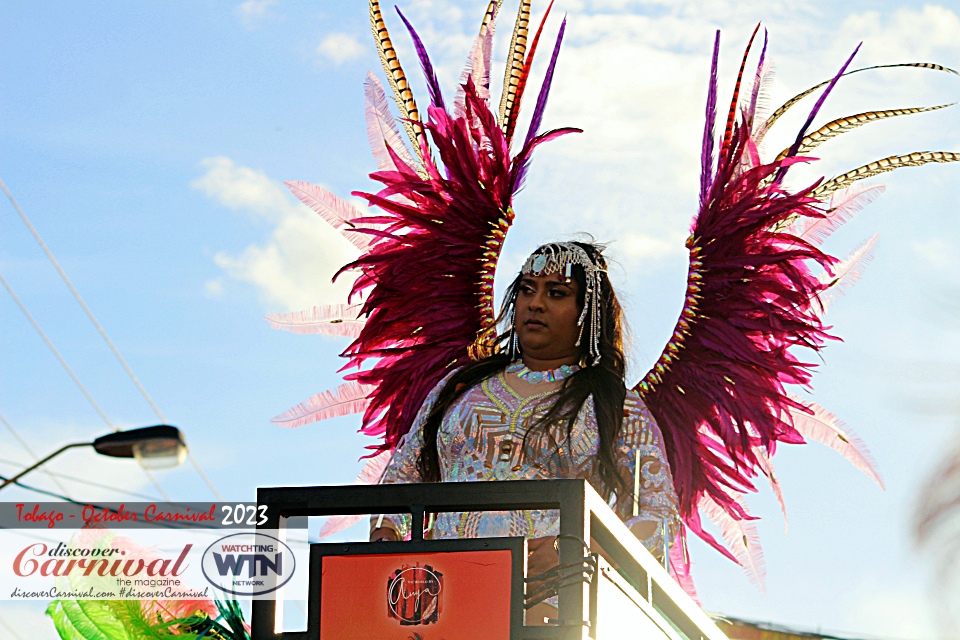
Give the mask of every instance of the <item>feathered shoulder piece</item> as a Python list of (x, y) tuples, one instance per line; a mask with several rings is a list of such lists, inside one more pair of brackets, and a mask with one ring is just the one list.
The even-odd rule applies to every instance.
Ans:
[(514, 145), (516, 124), (534, 56), (549, 10), (535, 36), (528, 42), (530, 1), (521, 2), (510, 48), (502, 98), (496, 111), (490, 106), (490, 52), (499, 2), (491, 0), (452, 102), (443, 93), (424, 44), (402, 13), (426, 79), (430, 101), (424, 119), (408, 84), (377, 1), (370, 0), (370, 20), (380, 58), (400, 114), (394, 119), (380, 83), (371, 74), (366, 83), (368, 134), (380, 170), (370, 176), (382, 186), (378, 192), (355, 192), (377, 212), (364, 214), (317, 186), (291, 182), (293, 192), (343, 233), (363, 254), (341, 270), (358, 273), (351, 296), (356, 304), (330, 306), (269, 318), (275, 326), (293, 331), (348, 334), (355, 339), (343, 354), (348, 360), (345, 386), (316, 396), (273, 420), (292, 427), (336, 415), (364, 411), (362, 432), (382, 439), (376, 450), (391, 450), (409, 429), (426, 395), (452, 368), (492, 352), (496, 344), (493, 284), (496, 265), (506, 234), (514, 218), (513, 196), (521, 187), (535, 146), (577, 128), (539, 132), (566, 22), (561, 26), (525, 138)]
[[(814, 159), (802, 156), (829, 138), (868, 122), (930, 110), (917, 108), (869, 112), (837, 119), (808, 134), (817, 113), (842, 76), (865, 70), (847, 71), (852, 55), (836, 76), (794, 98), (765, 120), (758, 114), (767, 73), (765, 40), (752, 87), (741, 100), (741, 83), (756, 29), (744, 55), (721, 138), (714, 139), (719, 31), (715, 43), (703, 141), (700, 207), (687, 241), (690, 257), (685, 303), (674, 333), (655, 366), (636, 387), (663, 431), (683, 520), (689, 529), (741, 565), (759, 581), (763, 574), (762, 554), (741, 495), (756, 490), (753, 481), (760, 474), (767, 476), (782, 504), (782, 498), (770, 459), (779, 443), (798, 444), (812, 438), (833, 447), (880, 483), (867, 452), (836, 418), (818, 406), (788, 394), (787, 385), (809, 386), (814, 365), (795, 354), (797, 346), (817, 353), (832, 337), (821, 319), (830, 297), (855, 278), (869, 257), (872, 240), (842, 261), (823, 252), (819, 245), (827, 235), (879, 192), (879, 187), (861, 188), (854, 182), (898, 167), (959, 160), (957, 153), (921, 152), (887, 158), (793, 191), (784, 185), (791, 166)], [(792, 145), (771, 161), (762, 162), (758, 146), (775, 121), (802, 98), (822, 88), (822, 92)], [(702, 527), (701, 512), (720, 527), (726, 546)], [(908, 64), (899, 66), (951, 71), (934, 64)]]

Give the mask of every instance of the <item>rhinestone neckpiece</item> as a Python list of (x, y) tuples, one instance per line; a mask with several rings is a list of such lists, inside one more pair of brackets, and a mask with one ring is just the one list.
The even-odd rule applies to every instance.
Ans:
[(505, 369), (509, 373), (514, 373), (519, 378), (531, 384), (539, 384), (543, 382), (554, 382), (563, 380), (571, 376), (581, 368), (576, 365), (562, 365), (558, 368), (545, 371), (532, 371), (521, 361), (519, 360), (511, 364)]

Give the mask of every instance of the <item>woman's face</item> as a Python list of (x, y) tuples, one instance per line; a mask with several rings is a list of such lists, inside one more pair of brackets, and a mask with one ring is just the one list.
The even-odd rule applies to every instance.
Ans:
[(578, 362), (580, 349), (576, 344), (581, 329), (577, 324), (581, 311), (578, 302), (579, 286), (575, 279), (566, 279), (559, 273), (548, 275), (522, 275), (515, 305), (515, 328), (523, 355), (538, 360), (552, 361), (567, 360), (561, 364)]

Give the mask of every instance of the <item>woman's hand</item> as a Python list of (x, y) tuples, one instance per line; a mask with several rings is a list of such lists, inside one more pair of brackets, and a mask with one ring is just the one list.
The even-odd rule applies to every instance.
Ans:
[(399, 541), (399, 537), (394, 529), (387, 527), (379, 527), (370, 532), (369, 541), (372, 542), (388, 542)]
[(527, 540), (528, 553), (527, 564), (527, 576), (530, 577), (538, 575), (558, 565), (559, 558), (554, 547), (554, 537), (541, 537)]

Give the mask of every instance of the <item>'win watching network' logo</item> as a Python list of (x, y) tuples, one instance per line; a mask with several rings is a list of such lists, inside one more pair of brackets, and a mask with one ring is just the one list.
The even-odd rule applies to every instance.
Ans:
[(293, 552), (285, 543), (274, 537), (261, 533), (237, 533), (221, 538), (207, 548), (202, 557), (202, 571), (207, 580), (216, 587), (228, 593), (238, 596), (260, 596), (277, 590), (289, 582), (294, 573), (296, 564)]

